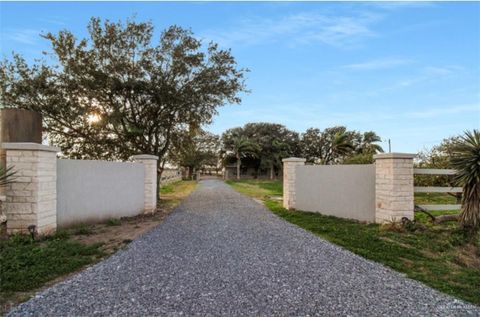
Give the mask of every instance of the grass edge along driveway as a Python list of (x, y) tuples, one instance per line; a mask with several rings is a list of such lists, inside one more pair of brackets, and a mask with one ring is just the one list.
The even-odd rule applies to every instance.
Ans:
[[(431, 225), (423, 215), (416, 215), (415, 224), (407, 227), (392, 224), (381, 226), (377, 224), (369, 224), (310, 212), (286, 210), (278, 198), (282, 193), (282, 185), (280, 181), (246, 180), (235, 181), (229, 180), (225, 182), (241, 193), (251, 197), (263, 200), (266, 207), (278, 216), (352, 252), (370, 260), (376, 261), (440, 291), (475, 304), (480, 305), (480, 235), (474, 239), (470, 239), (457, 229), (456, 223), (447, 223), (440, 225)], [(422, 201), (429, 198), (434, 204), (435, 196), (430, 198), (422, 197)]]

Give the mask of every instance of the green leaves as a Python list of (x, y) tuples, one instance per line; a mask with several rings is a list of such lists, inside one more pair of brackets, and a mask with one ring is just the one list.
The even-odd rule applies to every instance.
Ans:
[[(29, 65), (18, 55), (11, 60), (5, 60), (0, 64), (1, 104), (6, 107), (30, 108), (43, 114), (45, 127), (51, 141), (60, 147), (67, 156), (78, 158), (109, 159), (128, 159), (132, 154), (149, 153), (162, 157), (167, 153), (176, 131), (182, 130), (187, 126), (199, 126), (211, 122), (218, 108), (229, 102), (240, 102), (239, 93), (246, 91), (244, 80), (245, 69), (239, 68), (229, 50), (222, 50), (214, 43), (205, 45), (195, 37), (192, 31), (176, 26), (172, 26), (163, 31), (158, 42), (154, 43), (154, 25), (150, 22), (137, 22), (133, 19), (128, 19), (124, 22), (113, 22), (93, 17), (88, 25), (88, 37), (79, 39), (70, 31), (64, 30), (56, 34), (49, 33), (42, 37), (51, 43), (50, 60)], [(92, 125), (88, 118), (94, 112), (102, 119), (97, 123)]]
[(248, 123), (241, 127), (233, 128), (228, 130), (222, 135), (223, 149), (232, 156), (236, 157), (239, 149), (240, 151), (240, 156), (252, 158), (258, 163), (256, 167), (263, 169), (281, 169), (282, 165), (281, 159), (290, 156), (298, 155), (298, 134), (288, 129), (284, 125), (272, 123), (260, 122), (258, 123)]
[(349, 131), (345, 126), (335, 126), (337, 127), (327, 128), (322, 131), (317, 128), (311, 128), (301, 135), (301, 143), (302, 155), (310, 162), (318, 164), (335, 164), (348, 162), (357, 163), (369, 162), (373, 161), (373, 154), (383, 151), (382, 147), (376, 143), (381, 141), (380, 137), (373, 131), (369, 131), (362, 134), (356, 131)]

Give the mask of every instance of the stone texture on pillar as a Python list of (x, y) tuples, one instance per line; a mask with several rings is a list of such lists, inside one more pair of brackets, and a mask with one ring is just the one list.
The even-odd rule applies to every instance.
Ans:
[(157, 205), (157, 199), (158, 195), (157, 190), (157, 166), (158, 156), (152, 155), (142, 154), (144, 155), (136, 155), (131, 157), (135, 162), (142, 163), (144, 166), (145, 175), (144, 182), (144, 213), (152, 213), (156, 211)]
[(383, 154), (374, 155), (376, 176), (375, 185), (375, 219), (376, 223), (382, 223), (399, 221), (404, 217), (413, 220), (414, 216), (414, 181), (413, 162), (414, 154), (398, 153), (387, 153)]
[(295, 209), (296, 198), (295, 187), (295, 178), (296, 174), (295, 169), (298, 166), (306, 165), (305, 164), (306, 159), (302, 158), (286, 158), (282, 160), (283, 164), (283, 207), (289, 209)]
[(61, 149), (36, 143), (3, 143), (2, 148), (6, 150), (6, 164), (7, 168), (11, 166), (16, 173), (12, 183), (7, 185), (5, 193), (6, 194), (5, 211), (7, 218), (7, 232), (10, 234), (19, 232), (28, 233), (28, 227), (34, 224), (37, 234), (48, 234), (54, 232), (57, 226), (57, 212), (56, 208), (57, 198), (56, 184), (57, 172), (57, 160), (56, 155)]

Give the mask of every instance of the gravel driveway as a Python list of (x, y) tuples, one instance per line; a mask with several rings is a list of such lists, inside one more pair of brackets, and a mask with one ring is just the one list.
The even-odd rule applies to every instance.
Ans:
[(257, 315), (268, 316), (305, 316), (310, 315), (333, 316), (480, 316), (480, 307), (470, 305), (442, 294), (375, 263), (363, 259), (278, 218), (258, 203), (238, 193), (219, 180), (206, 180), (159, 226), (139, 239), (131, 243), (127, 249), (61, 283), (50, 288), (10, 312), (10, 316), (105, 316), (109, 315), (140, 316), (145, 315), (188, 316), (192, 315), (223, 316)]

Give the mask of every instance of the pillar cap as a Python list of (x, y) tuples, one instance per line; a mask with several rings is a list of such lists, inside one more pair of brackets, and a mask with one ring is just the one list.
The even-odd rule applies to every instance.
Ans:
[(137, 155), (133, 155), (131, 158), (134, 160), (158, 160), (159, 158), (158, 156), (147, 154), (141, 154)]
[(18, 143), (3, 143), (2, 142), (1, 147), (6, 150), (15, 150), (36, 151), (55, 152), (59, 152), (62, 150), (58, 147), (50, 146), (37, 143), (24, 142)]
[(307, 161), (305, 160), (307, 159), (303, 158), (289, 157), (291, 158), (286, 158), (282, 159), (282, 162), (301, 162), (303, 163)]
[(416, 157), (417, 156), (416, 154), (408, 153), (380, 153), (382, 154), (377, 154), (372, 157), (376, 160), (381, 159), (412, 159)]

